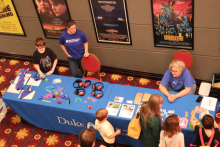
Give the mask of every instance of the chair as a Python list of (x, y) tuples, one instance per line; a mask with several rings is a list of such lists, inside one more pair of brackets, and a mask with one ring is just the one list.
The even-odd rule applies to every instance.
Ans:
[(191, 68), (193, 64), (193, 59), (191, 54), (189, 54), (191, 53), (185, 50), (179, 50), (173, 55), (173, 59), (171, 60), (180, 60), (184, 62), (185, 63), (185, 67), (191, 71)]
[[(101, 81), (101, 77), (99, 76), (100, 72), (101, 66), (99, 59), (93, 54), (90, 53), (88, 57), (84, 57), (82, 58), (82, 62), (81, 62), (84, 72), (83, 79), (93, 80), (100, 81)], [(98, 72), (98, 75), (99, 79), (90, 77), (85, 77), (86, 70), (88, 72)]]

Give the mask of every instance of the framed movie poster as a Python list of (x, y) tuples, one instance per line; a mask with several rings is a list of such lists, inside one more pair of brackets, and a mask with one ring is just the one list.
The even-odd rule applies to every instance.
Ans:
[(194, 0), (151, 0), (152, 8), (153, 31), (154, 35), (154, 43), (155, 47), (167, 47), (179, 49), (186, 49), (193, 50), (194, 42)]
[(124, 0), (104, 0), (106, 1), (100, 0), (89, 0), (92, 15), (97, 39), (98, 42), (107, 43), (127, 44), (130, 45), (132, 44), (130, 34), (129, 25), (126, 7), (126, 1)]
[(60, 38), (60, 36), (65, 29), (66, 31), (65, 22), (65, 18), (71, 18), (69, 13), (68, 6), (66, 0), (33, 0), (38, 16), (46, 38)]
[(22, 25), (18, 16), (12, 0), (0, 0), (0, 34), (5, 34), (14, 35), (25, 36), (25, 33), (23, 29)]

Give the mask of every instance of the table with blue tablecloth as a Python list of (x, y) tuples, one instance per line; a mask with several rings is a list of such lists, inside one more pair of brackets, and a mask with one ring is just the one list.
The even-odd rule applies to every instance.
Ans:
[[(133, 102), (137, 93), (142, 92), (140, 93), (159, 94), (164, 97), (164, 102), (161, 109), (174, 110), (176, 114), (180, 117), (185, 117), (185, 110), (189, 113), (188, 119), (190, 119), (190, 113), (196, 106), (200, 106), (200, 104), (195, 102), (198, 96), (199, 95), (192, 95), (190, 94), (178, 99), (173, 103), (170, 103), (167, 99), (159, 90), (144, 88), (115, 84), (111, 84), (107, 82), (102, 82), (104, 86), (102, 89), (103, 93), (103, 97), (96, 100), (98, 101), (94, 101), (90, 98), (96, 99), (91, 93), (93, 89), (91, 85), (85, 89), (85, 95), (81, 96), (75, 94), (73, 84), (77, 78), (69, 77), (58, 75), (53, 75), (46, 77), (50, 80), (48, 82), (42, 81), (39, 87), (33, 85), (32, 90), (36, 91), (36, 92), (32, 100), (18, 99), (19, 94), (16, 94), (5, 92), (2, 98), (6, 105), (23, 118), (30, 123), (40, 128), (61, 132), (73, 134), (78, 135), (83, 129), (88, 128), (93, 128), (96, 119), (95, 114), (97, 110), (102, 108), (106, 108), (109, 102), (113, 102), (116, 96), (120, 97), (124, 97), (122, 104), (127, 104), (127, 100), (132, 100)], [(130, 118), (119, 117), (120, 110), (116, 116), (108, 115), (108, 121), (113, 125), (115, 129), (121, 129), (121, 135), (116, 136), (116, 143), (140, 147), (142, 146), (140, 140), (136, 140), (131, 138), (127, 136), (127, 129), (128, 125), (131, 120)], [(59, 86), (64, 88), (62, 92), (67, 94), (70, 100), (70, 105), (66, 99), (62, 99), (62, 103), (60, 104), (57, 103), (58, 99), (48, 98), (50, 99), (43, 99), (52, 102), (50, 103), (39, 100), (39, 96), (43, 96), (49, 93), (51, 93), (46, 90), (52, 91)], [(182, 129), (182, 131), (184, 134), (186, 146), (194, 141), (196, 136), (190, 128)], [(53, 79), (58, 79), (56, 78), (60, 78), (62, 82), (57, 84), (52, 83)], [(133, 114), (133, 118), (136, 113), (139, 105), (132, 104), (130, 105), (135, 105), (135, 110)], [(218, 105), (214, 111), (208, 111), (214, 116), (218, 109)], [(97, 139), (103, 140), (98, 131), (96, 131)], [(32, 74), (32, 76), (36, 74), (36, 72), (30, 71), (28, 72)], [(50, 88), (46, 89), (45, 88), (53, 85), (54, 89)], [(92, 85), (98, 81), (91, 81)], [(25, 89), (29, 86), (25, 85), (23, 89)], [(92, 109), (87, 108), (91, 104)], [(198, 113), (195, 117), (199, 118)], [(165, 120), (165, 116), (161, 117)], [(83, 78), (82, 81), (86, 81)]]

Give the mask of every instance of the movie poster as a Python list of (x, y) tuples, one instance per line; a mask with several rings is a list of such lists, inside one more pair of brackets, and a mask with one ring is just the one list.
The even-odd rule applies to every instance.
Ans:
[(194, 28), (193, 24), (194, 20), (193, 9), (194, 1), (192, 0), (151, 0), (152, 4), (153, 25), (154, 35), (154, 41), (155, 47), (165, 47), (178, 48), (189, 49), (193, 50), (193, 44)]
[(91, 9), (92, 17), (93, 17), (94, 25), (96, 33), (97, 41), (100, 42), (110, 43), (127, 44), (131, 45), (131, 40), (129, 28), (129, 23), (127, 17), (126, 4), (125, 0), (89, 0)]
[(22, 27), (21, 23), (19, 19), (15, 8), (12, 0), (0, 0), (0, 33), (3, 34), (18, 35), (25, 36), (25, 33)]
[(46, 38), (60, 38), (60, 36), (65, 29), (66, 31), (65, 22), (65, 18), (71, 18), (69, 12), (66, 0), (33, 0), (36, 9), (44, 32)]

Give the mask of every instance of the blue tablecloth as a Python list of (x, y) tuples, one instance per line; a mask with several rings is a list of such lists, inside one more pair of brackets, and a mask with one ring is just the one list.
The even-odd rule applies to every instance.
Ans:
[[(18, 99), (18, 94), (14, 94), (5, 92), (3, 96), (3, 100), (7, 106), (8, 106), (19, 115), (26, 120), (32, 124), (36, 126), (44, 129), (79, 135), (78, 134), (84, 129), (93, 126), (96, 118), (95, 115), (96, 111), (101, 108), (105, 108), (110, 101), (114, 102), (115, 96), (124, 97), (122, 104), (126, 104), (127, 100), (133, 100), (138, 92), (153, 94), (161, 94), (164, 98), (164, 102), (161, 109), (174, 110), (176, 114), (180, 117), (185, 117), (185, 112), (186, 110), (189, 114), (188, 120), (189, 118), (190, 120), (191, 112), (196, 106), (200, 106), (200, 103), (196, 103), (195, 101), (199, 95), (192, 95), (190, 94), (178, 99), (173, 103), (170, 103), (167, 99), (159, 90), (144, 88), (129, 86), (114, 84), (110, 84), (106, 82), (101, 82), (104, 84), (103, 93), (104, 93), (103, 97), (94, 102), (90, 98), (90, 101), (87, 97), (95, 97), (91, 95), (92, 90), (92, 86), (85, 88), (86, 92), (84, 96), (79, 96), (74, 93), (75, 87), (74, 89), (73, 84), (76, 78), (57, 75), (52, 75), (48, 77), (49, 82), (42, 81), (39, 87), (32, 86), (32, 90), (36, 91), (36, 92), (32, 100)], [(117, 143), (140, 147), (142, 146), (140, 140), (136, 140), (126, 136), (127, 132), (128, 123), (132, 120), (128, 118), (118, 117), (120, 110), (117, 116), (113, 116), (109, 115), (108, 120), (114, 127), (116, 131), (116, 129), (121, 129), (122, 134), (116, 137), (116, 141)], [(51, 103), (43, 102), (42, 100), (38, 100), (38, 96), (43, 96), (49, 93), (44, 87), (53, 86), (55, 90), (59, 86), (64, 88), (63, 92), (66, 92), (70, 99), (70, 104), (66, 103), (68, 102), (64, 98), (61, 104), (56, 103), (59, 100), (53, 100), (53, 98), (43, 99), (51, 101)], [(196, 136), (193, 132), (193, 130), (188, 129), (182, 129), (185, 139), (185, 145), (188, 146), (188, 144), (194, 142)], [(52, 84), (53, 79), (58, 79), (56, 78), (61, 78), (62, 82), (58, 84)], [(97, 139), (103, 140), (98, 131), (96, 131)], [(218, 109), (218, 104), (215, 111), (209, 111), (214, 116)], [(131, 104), (136, 106), (134, 111), (133, 118), (137, 110), (139, 105)], [(92, 109), (88, 109), (88, 105), (92, 105)], [(75, 98), (80, 98), (82, 101), (78, 99), (75, 103)], [(35, 74), (36, 72), (29, 71), (29, 73)], [(50, 92), (54, 89), (49, 88)], [(199, 118), (198, 113), (195, 117)], [(98, 81), (92, 81), (92, 84), (96, 82)], [(24, 89), (28, 87), (27, 84)], [(87, 100), (87, 103), (83, 102)], [(164, 121), (165, 119), (164, 115), (163, 117)], [(84, 79), (81, 80), (85, 81)]]

